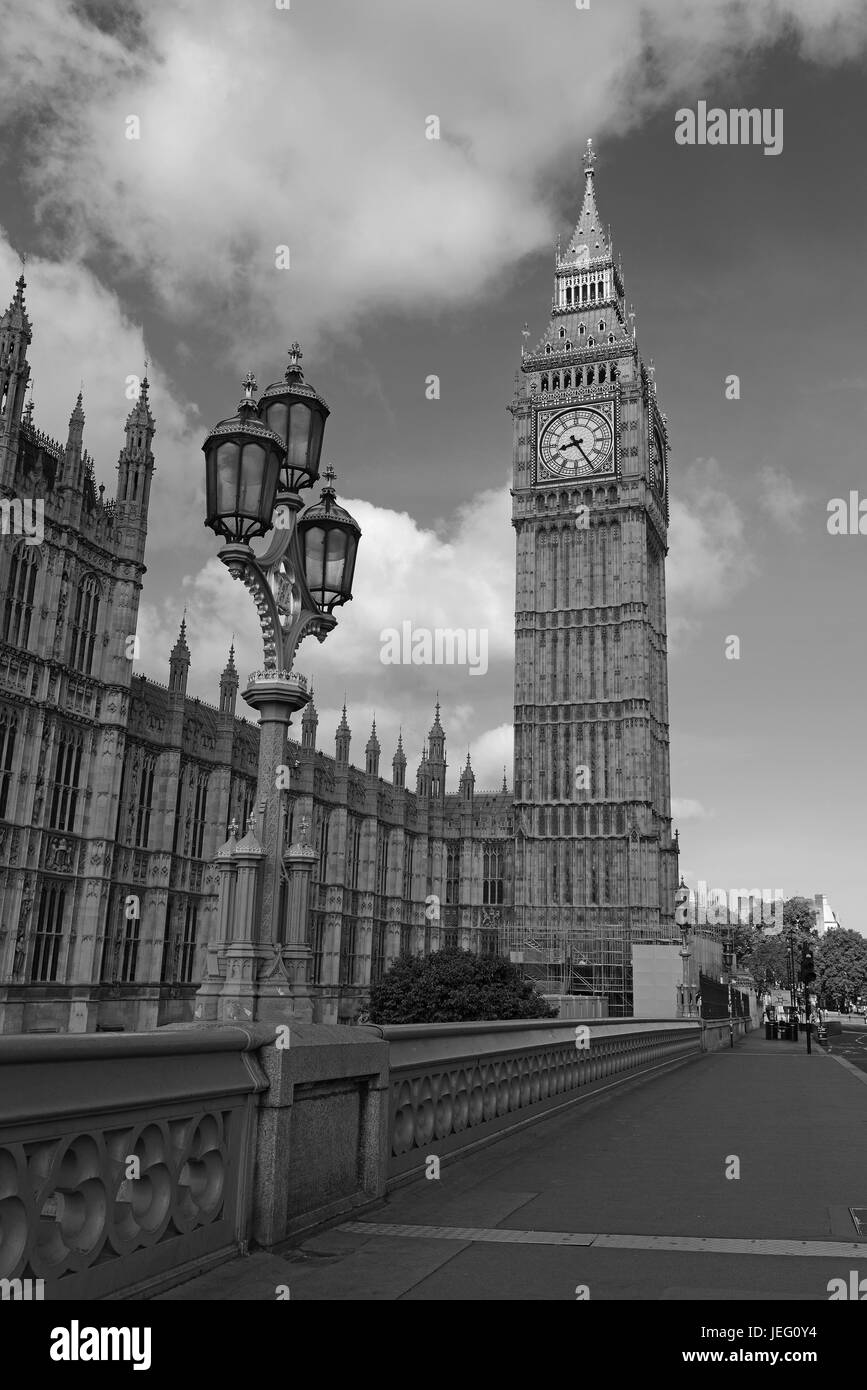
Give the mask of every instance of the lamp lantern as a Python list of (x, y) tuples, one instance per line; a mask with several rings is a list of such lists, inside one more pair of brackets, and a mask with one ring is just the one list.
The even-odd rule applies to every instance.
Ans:
[(286, 449), (281, 437), (257, 419), (256, 382), (251, 372), (244, 379), (245, 395), (239, 403), (236, 414), (218, 423), (210, 433), (202, 446), (206, 461), (206, 525), (232, 545), (248, 545), (252, 538), (266, 534), (272, 527), (275, 502)]

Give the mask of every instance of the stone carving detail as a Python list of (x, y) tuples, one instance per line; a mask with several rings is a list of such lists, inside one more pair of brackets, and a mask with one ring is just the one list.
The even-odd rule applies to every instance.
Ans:
[(282, 950), (282, 944), (273, 944), (274, 958), (261, 964), (259, 979), (264, 980), (280, 979), (290, 986), (294, 983), (295, 970), (293, 965), (286, 962), (283, 957)]
[(334, 792), (334, 773), (331, 766), (324, 767), (316, 767), (314, 770), (314, 786), (315, 794), (319, 796), (326, 792)]
[(55, 836), (49, 840), (46, 856), (46, 864), (48, 868), (63, 872), (73, 872), (74, 843), (65, 837)]

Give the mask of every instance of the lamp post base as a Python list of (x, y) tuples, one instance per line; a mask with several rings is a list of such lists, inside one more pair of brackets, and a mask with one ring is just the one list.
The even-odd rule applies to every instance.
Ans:
[[(253, 675), (243, 697), (260, 715), (260, 738), (258, 789), (258, 827), (251, 818), (247, 833), (222, 859), (237, 868), (237, 883), (220, 912), (226, 937), (209, 949), (208, 973), (197, 995), (196, 1020), (227, 1022), (282, 1022), (290, 1018), (312, 1021), (312, 950), (306, 942), (307, 894), (295, 885), (294, 865), (284, 864), (283, 765), (286, 752), (286, 739), (291, 718), (310, 698), (305, 679), (295, 674), (269, 671)], [(299, 865), (305, 888), (316, 854), (306, 846)], [(225, 875), (221, 881), (221, 897), (230, 892)], [(288, 871), (288, 891), (283, 880)]]

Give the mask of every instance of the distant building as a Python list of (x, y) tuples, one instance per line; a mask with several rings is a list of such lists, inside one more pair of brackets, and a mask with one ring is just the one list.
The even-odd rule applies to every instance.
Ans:
[(820, 936), (829, 930), (839, 928), (841, 925), (827, 898), (824, 894), (816, 894), (814, 900), (816, 915), (816, 929)]

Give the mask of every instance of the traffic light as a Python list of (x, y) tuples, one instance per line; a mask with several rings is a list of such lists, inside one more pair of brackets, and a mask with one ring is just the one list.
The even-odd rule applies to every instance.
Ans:
[(806, 984), (811, 983), (816, 977), (814, 958), (813, 951), (809, 944), (805, 942), (802, 947), (800, 966), (800, 979)]

